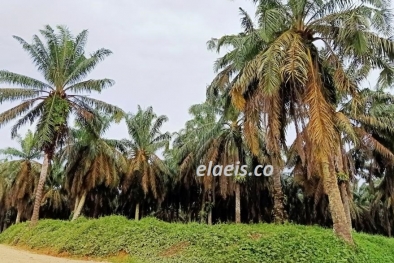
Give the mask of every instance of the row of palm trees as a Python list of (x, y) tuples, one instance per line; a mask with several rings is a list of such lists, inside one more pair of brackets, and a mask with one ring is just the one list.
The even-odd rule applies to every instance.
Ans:
[[(49, 26), (40, 31), (45, 41), (34, 35), (32, 44), (15, 37), (32, 57), (45, 82), (7, 71), (0, 71), (0, 82), (21, 87), (0, 89), (0, 101), (23, 101), (17, 106), (0, 114), (0, 126), (20, 117), (10, 132), (15, 138), (21, 125), (37, 122), (36, 130), (21, 141), (21, 150), (5, 149), (4, 155), (18, 157), (18, 161), (6, 160), (1, 164), (0, 191), (0, 219), (4, 222), (15, 217), (15, 221), (28, 219), (32, 208), (31, 224), (36, 224), (41, 212), (46, 217), (77, 219), (80, 214), (92, 217), (117, 213), (138, 219), (142, 216), (153, 215), (168, 221), (201, 221), (210, 224), (223, 221), (248, 222), (283, 222), (288, 220), (299, 223), (332, 226), (337, 235), (352, 245), (351, 229), (391, 235), (393, 222), (392, 182), (393, 162), (393, 96), (385, 91), (393, 84), (394, 43), (392, 39), (391, 13), (385, 0), (354, 1), (270, 0), (261, 1), (255, 0), (257, 23), (240, 8), (243, 32), (210, 40), (207, 47), (220, 52), (224, 48), (231, 49), (215, 62), (216, 77), (208, 87), (206, 102), (190, 107), (191, 118), (180, 132), (173, 134), (159, 130), (168, 117), (155, 115), (152, 108), (138, 109), (136, 114), (127, 114), (120, 108), (80, 94), (100, 91), (114, 84), (110, 79), (84, 80), (88, 73), (111, 52), (102, 48), (88, 57), (84, 53), (87, 31), (73, 37), (67, 28), (58, 26), (58, 33)], [(258, 165), (274, 165), (273, 177), (217, 176), (196, 177), (196, 167), (201, 164), (233, 164), (237, 162), (247, 164), (251, 170)], [(130, 140), (110, 140), (103, 137), (110, 123), (126, 120)], [(372, 71), (380, 73), (375, 90), (363, 88), (363, 84)], [(296, 136), (293, 142), (287, 141), (286, 131), (293, 126)], [(68, 124), (71, 116), (75, 116), (75, 125)], [(36, 162), (38, 155), (42, 154), (42, 163)]]
[[(268, 164), (269, 156), (266, 151), (257, 157), (252, 155), (242, 137), (243, 127), (227, 121), (221, 116), (221, 120), (215, 120), (214, 108), (209, 102), (191, 107), (191, 112), (195, 117), (187, 123), (186, 128), (175, 135), (172, 148), (168, 149), (170, 134), (158, 132), (165, 116), (156, 117), (151, 108), (144, 110), (139, 108), (137, 114), (126, 116), (126, 122), (131, 139), (113, 140), (104, 138), (103, 134), (114, 118), (100, 117), (100, 122), (77, 124), (71, 129), (67, 143), (56, 151), (44, 189), (40, 210), (44, 218), (76, 219), (82, 212), (85, 216), (94, 217), (116, 213), (137, 219), (144, 215), (153, 215), (168, 221), (198, 221), (210, 223), (224, 221), (246, 222), (273, 221), (272, 178), (262, 177), (225, 176), (215, 177), (197, 177), (195, 171), (197, 164), (193, 159), (205, 162), (212, 161), (216, 164), (231, 164), (238, 160), (248, 164), (252, 170), (257, 164)], [(372, 173), (373, 152), (355, 147), (342, 154), (347, 160), (342, 163), (349, 166), (343, 175), (338, 174), (338, 184), (341, 188), (341, 196), (354, 196), (347, 199), (351, 220), (357, 230), (391, 235), (392, 222), (389, 202), (391, 188), (386, 185), (390, 177), (385, 171)], [(31, 216), (35, 190), (41, 167), (41, 152), (37, 147), (36, 138), (30, 130), (24, 138), (17, 137), (21, 149), (7, 148), (0, 152), (7, 157), (0, 166), (1, 189), (2, 224), (5, 228), (12, 221), (28, 220)], [(327, 200), (319, 177), (308, 178), (300, 163), (294, 164), (291, 150), (287, 153), (289, 166), (295, 168), (290, 175), (282, 174), (281, 182), (285, 200), (284, 210), (290, 221), (302, 224), (319, 224), (330, 227), (331, 221)], [(155, 154), (159, 149), (164, 149), (164, 162)], [(386, 113), (392, 110), (392, 104), (386, 104)], [(362, 177), (366, 182), (361, 185), (358, 181)], [(372, 98), (374, 92), (368, 92), (368, 98)], [(212, 158), (211, 154), (216, 151), (217, 157)], [(380, 105), (374, 100), (374, 107)], [(386, 97), (392, 99), (391, 94)]]
[[(151, 108), (144, 110), (140, 109), (136, 115), (125, 116), (130, 139), (119, 140), (103, 138), (103, 134), (113, 121), (113, 117), (99, 116), (96, 122), (77, 123), (69, 131), (66, 144), (56, 149), (55, 153), (49, 168), (49, 174), (43, 188), (43, 197), (40, 204), (40, 210), (49, 215), (62, 218), (69, 217), (73, 220), (79, 217), (84, 208), (88, 197), (97, 199), (94, 213), (96, 217), (101, 214), (102, 202), (113, 202), (112, 198), (121, 194), (128, 199), (132, 191), (140, 191), (140, 195), (137, 199), (134, 192), (131, 197), (137, 201), (145, 195), (151, 193), (153, 198), (158, 200), (164, 196), (164, 187), (163, 176), (170, 175), (169, 169), (166, 165), (155, 153), (159, 150), (169, 146), (169, 133), (161, 134), (159, 130), (166, 116), (155, 116)], [(30, 218), (32, 202), (34, 200), (39, 176), (43, 164), (39, 162), (43, 155), (37, 144), (38, 136), (29, 130), (24, 138), (16, 136), (21, 149), (9, 147), (0, 151), (2, 155), (6, 157), (0, 165), (0, 175), (2, 182), (1, 203), (4, 207), (3, 212), (14, 209), (17, 214), (16, 223), (20, 222), (21, 216), (24, 220)], [(135, 218), (139, 219), (137, 207)]]

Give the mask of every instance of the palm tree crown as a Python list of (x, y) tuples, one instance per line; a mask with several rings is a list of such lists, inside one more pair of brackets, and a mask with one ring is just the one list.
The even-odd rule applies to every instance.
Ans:
[(19, 128), (26, 123), (38, 120), (37, 131), (43, 145), (49, 147), (54, 143), (54, 139), (59, 139), (65, 134), (67, 126), (67, 120), (71, 113), (75, 114), (78, 118), (87, 119), (92, 118), (94, 113), (92, 107), (114, 114), (119, 114), (123, 112), (117, 107), (83, 95), (83, 93), (100, 92), (104, 89), (113, 85), (114, 81), (110, 79), (84, 80), (97, 64), (112, 53), (107, 49), (99, 49), (87, 57), (84, 50), (87, 40), (88, 32), (84, 30), (74, 38), (66, 27), (58, 26), (58, 35), (50, 26), (46, 26), (44, 30), (40, 31), (45, 40), (45, 44), (37, 35), (33, 35), (33, 43), (29, 44), (20, 37), (13, 36), (31, 56), (38, 70), (42, 75), (45, 81), (38, 80), (27, 76), (2, 70), (0, 72), (0, 83), (21, 86), (17, 88), (0, 88), (0, 103), (7, 101), (13, 102), (23, 100), (22, 103), (0, 114), (0, 127), (18, 117), (22, 116), (12, 128), (11, 132), (14, 137)]

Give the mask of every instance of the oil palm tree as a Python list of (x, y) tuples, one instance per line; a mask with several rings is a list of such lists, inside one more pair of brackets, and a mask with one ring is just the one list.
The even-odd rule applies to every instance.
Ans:
[(68, 128), (68, 118), (73, 115), (80, 119), (91, 119), (95, 117), (93, 108), (113, 114), (121, 114), (122, 112), (119, 108), (86, 96), (82, 93), (100, 92), (104, 89), (113, 85), (114, 81), (109, 79), (85, 80), (86, 76), (94, 69), (96, 65), (112, 52), (107, 49), (100, 49), (88, 56), (84, 53), (88, 34), (86, 30), (74, 37), (66, 27), (58, 26), (58, 34), (50, 25), (39, 31), (45, 39), (41, 40), (39, 36), (34, 35), (32, 45), (21, 38), (14, 35), (14, 37), (30, 55), (37, 69), (43, 75), (43, 81), (19, 74), (3, 70), (0, 71), (0, 83), (21, 86), (17, 88), (0, 88), (0, 103), (7, 101), (22, 101), (20, 104), (0, 114), (0, 127), (13, 120), (20, 117), (10, 131), (14, 137), (19, 128), (28, 122), (32, 123), (37, 121), (37, 130), (40, 146), (44, 153), (44, 159), (36, 194), (33, 214), (31, 220), (33, 225), (37, 222), (39, 215), (39, 209), (48, 168), (54, 154), (55, 148), (64, 141)]
[(128, 167), (120, 187), (125, 194), (135, 188), (137, 194), (136, 198), (135, 219), (139, 221), (139, 213), (141, 200), (137, 200), (143, 196), (138, 196), (138, 193), (142, 193), (145, 197), (149, 192), (157, 202), (160, 204), (164, 197), (165, 191), (164, 187), (166, 178), (170, 173), (169, 169), (161, 158), (157, 155), (160, 150), (168, 149), (171, 136), (168, 132), (162, 133), (160, 130), (163, 124), (169, 119), (165, 115), (157, 116), (153, 111), (153, 107), (148, 107), (145, 111), (139, 106), (136, 114), (129, 114), (126, 118), (126, 123), (130, 139), (123, 140), (123, 144), (127, 147)]
[[(195, 183), (199, 188), (203, 187), (202, 192), (201, 205), (200, 220), (202, 223), (205, 219), (205, 215), (207, 215), (208, 224), (212, 224), (212, 211), (215, 201), (215, 180), (210, 176), (205, 176), (199, 179), (196, 175), (196, 170), (199, 165), (203, 163), (204, 154), (208, 153), (200, 150), (203, 146), (208, 147), (212, 137), (208, 136), (218, 130), (217, 121), (217, 115), (221, 116), (223, 111), (209, 102), (205, 102), (205, 103), (192, 105), (189, 109), (189, 114), (192, 114), (192, 119), (186, 122), (185, 128), (179, 133), (175, 140), (173, 145), (174, 155), (179, 165), (178, 181), (183, 183), (188, 189)], [(208, 207), (208, 213), (204, 212)], [(207, 198), (209, 202), (205, 202)]]
[[(206, 103), (193, 105), (190, 110), (194, 118), (187, 123), (185, 138), (183, 138), (184, 143), (177, 146), (177, 153), (180, 158), (180, 175), (184, 177), (188, 176), (188, 181), (195, 180), (197, 166), (202, 165), (206, 167), (217, 165), (224, 167), (228, 165), (245, 164), (250, 154), (244, 132), (244, 119), (240, 112), (230, 105), (225, 105), (226, 102), (221, 95), (216, 100), (208, 95)], [(205, 176), (197, 177), (204, 190), (202, 203), (203, 207), (201, 211), (205, 211), (205, 196), (208, 196), (209, 209), (208, 210), (208, 224), (212, 224), (212, 208), (215, 204), (216, 191), (225, 200), (230, 196), (235, 196), (235, 215), (236, 223), (240, 223), (241, 219), (241, 183), (243, 183), (245, 178), (236, 174), (232, 176), (225, 176), (222, 171), (219, 177), (212, 176), (212, 170), (205, 170)], [(264, 151), (262, 150), (258, 157), (262, 161)], [(264, 139), (261, 135), (259, 139)]]
[(19, 223), (22, 215), (26, 209), (27, 205), (34, 199), (34, 194), (40, 171), (42, 165), (36, 161), (41, 158), (41, 151), (36, 146), (36, 139), (33, 133), (29, 130), (24, 138), (16, 134), (16, 139), (20, 145), (20, 149), (8, 147), (8, 148), (0, 150), (0, 154), (6, 156), (7, 160), (0, 164), (0, 177), (4, 178), (8, 178), (8, 182), (7, 193), (9, 205), (11, 207), (15, 207), (17, 211), (16, 223)]
[(198, 214), (199, 204), (200, 202), (202, 207), (205, 200), (199, 201), (200, 197), (201, 182), (196, 175), (196, 171), (198, 164), (196, 153), (196, 149), (201, 139), (201, 135), (213, 128), (216, 122), (215, 114), (212, 111), (212, 107), (206, 109), (210, 110), (202, 112), (200, 107), (191, 106), (189, 112), (193, 117), (192, 119), (187, 121), (185, 127), (174, 134), (173, 139), (172, 148), (167, 153), (175, 164), (176, 170), (175, 182), (179, 185), (179, 192), (176, 194), (181, 195), (180, 202), (187, 214), (189, 222), (193, 220), (193, 214)]
[(374, 220), (371, 213), (373, 200), (374, 200), (374, 188), (371, 189), (370, 185), (365, 182), (361, 184), (358, 180), (353, 184), (352, 191), (352, 195), (351, 210), (355, 228), (358, 231), (362, 231), (375, 232), (377, 228)]
[[(297, 136), (301, 138), (297, 144), (302, 155), (303, 164), (307, 167), (308, 175), (319, 174), (323, 177), (324, 187), (329, 197), (329, 206), (333, 221), (334, 232), (349, 243), (353, 243), (350, 229), (346, 225), (346, 217), (341, 199), (336, 176), (332, 168), (334, 164), (332, 157), (336, 154), (340, 138), (335, 126), (335, 102), (347, 96), (357, 97), (357, 83), (351, 80), (344, 68), (345, 59), (351, 66), (364, 68), (364, 79), (373, 68), (390, 68), (388, 61), (394, 57), (394, 44), (390, 38), (391, 27), (389, 19), (391, 15), (383, 1), (372, 1), (357, 3), (353, 1), (316, 1), (306, 0), (298, 1), (290, 0), (282, 2), (276, 1), (254, 1), (257, 5), (257, 14), (262, 36), (270, 43), (244, 66), (234, 82), (231, 93), (233, 104), (239, 109), (245, 111), (256, 111), (264, 116), (267, 126), (267, 146), (275, 166), (280, 167), (280, 146), (285, 140), (285, 130), (292, 121), (295, 125)], [(319, 41), (323, 48), (316, 46)], [(320, 55), (323, 50), (325, 55)]]
[[(215, 61), (214, 69), (217, 75), (207, 89), (207, 96), (210, 101), (220, 98), (231, 101), (231, 96), (232, 88), (240, 77), (246, 65), (260, 53), (265, 50), (272, 39), (264, 33), (264, 28), (257, 27), (247, 12), (240, 7), (241, 23), (244, 32), (234, 35), (226, 35), (219, 38), (214, 38), (207, 42), (209, 50), (216, 50), (219, 54), (224, 47), (232, 50)], [(267, 141), (262, 144), (258, 144), (257, 136), (259, 133), (258, 128), (264, 125), (258, 113), (253, 111), (254, 106), (245, 108), (244, 133), (245, 142), (253, 155), (258, 156), (265, 148)], [(275, 222), (283, 222), (287, 216), (283, 206), (284, 196), (282, 190), (280, 168), (277, 166), (283, 166), (283, 162), (278, 157), (271, 161), (275, 161), (275, 173), (273, 177), (273, 187), (274, 211), (273, 216)], [(231, 107), (231, 102), (225, 101), (226, 108)], [(286, 145), (282, 139), (282, 148), (286, 149)], [(274, 154), (270, 156), (274, 159)]]
[[(367, 89), (360, 90), (360, 95), (357, 99), (353, 99), (343, 105), (341, 110), (337, 114), (337, 126), (343, 133), (342, 144), (352, 145), (354, 150), (358, 150), (367, 155), (370, 159), (377, 158), (385, 163), (385, 168), (394, 164), (394, 158), (393, 149), (389, 143), (390, 137), (394, 135), (394, 107), (391, 105), (394, 100), (394, 96), (381, 90), (374, 91)], [(348, 154), (346, 155), (339, 152), (338, 154), (337, 167), (338, 173), (343, 175), (348, 179), (340, 181), (340, 187), (342, 199), (348, 200), (348, 195), (351, 195), (351, 190), (349, 186), (349, 180), (354, 179), (355, 171), (351, 172), (351, 160), (352, 156)], [(351, 200), (344, 203), (345, 209), (350, 225), (351, 225), (351, 212), (350, 210)], [(354, 178), (349, 178), (352, 174)], [(344, 153), (344, 146), (342, 146)]]
[[(374, 199), (371, 205), (371, 215), (378, 224), (380, 224), (386, 234), (390, 236), (393, 234), (392, 229), (393, 220), (391, 220), (393, 213), (393, 187), (394, 179), (393, 175), (394, 156), (393, 154), (394, 148), (393, 138), (394, 134), (393, 124), (394, 110), (393, 104), (394, 100), (394, 96), (382, 90), (375, 91), (365, 90), (362, 103), (364, 107), (364, 111), (358, 110), (363, 115), (357, 121), (369, 132), (369, 136), (364, 139), (369, 143), (369, 148), (358, 148), (357, 151), (364, 154), (364, 160), (360, 160), (357, 164), (359, 170), (369, 170), (364, 178), (370, 186), (370, 190), (374, 195)], [(376, 150), (370, 152), (371, 148)], [(377, 186), (374, 185), (378, 179)]]
[[(389, 138), (394, 131), (393, 115), (394, 111), (392, 106), (393, 96), (382, 91), (374, 91), (367, 89), (360, 91), (358, 97), (341, 104), (335, 115), (335, 123), (336, 127), (341, 134), (340, 144), (334, 162), (342, 203), (343, 203), (347, 222), (351, 230), (352, 226), (352, 221), (359, 222), (359, 213), (354, 209), (355, 205), (352, 199), (352, 186), (358, 182), (357, 177), (361, 177), (366, 180), (371, 181), (370, 174), (364, 175), (359, 173), (361, 168), (359, 159), (362, 155), (368, 160), (377, 158), (384, 162), (382, 169), (387, 165), (394, 165), (394, 156), (387, 143), (379, 140), (378, 136), (384, 136)], [(317, 174), (309, 178), (307, 172), (302, 166), (302, 161), (299, 155), (295, 154), (298, 137), (290, 148), (288, 160), (289, 160), (288, 166), (294, 167), (294, 173), (295, 182), (302, 186), (305, 192), (306, 196), (314, 196), (316, 206), (320, 199), (321, 200), (325, 192), (321, 175)], [(346, 148), (351, 149), (346, 152)]]
[(45, 213), (52, 218), (60, 215), (60, 218), (66, 218), (65, 216), (69, 210), (69, 197), (65, 187), (66, 176), (64, 163), (60, 160), (59, 156), (56, 156), (51, 164), (48, 177), (45, 184), (43, 196), (41, 206)]
[(76, 123), (76, 128), (72, 130), (69, 143), (64, 149), (61, 154), (63, 162), (66, 162), (66, 167), (65, 174), (67, 175), (66, 184), (66, 188), (70, 195), (69, 195), (75, 202), (72, 220), (77, 219), (81, 213), (85, 203), (87, 195), (94, 189), (101, 186), (107, 189), (114, 189), (118, 186), (121, 175), (125, 171), (126, 161), (122, 153), (126, 151), (122, 143), (117, 140), (104, 138), (103, 136), (114, 120), (114, 117), (102, 116), (97, 120), (92, 122), (83, 122)]

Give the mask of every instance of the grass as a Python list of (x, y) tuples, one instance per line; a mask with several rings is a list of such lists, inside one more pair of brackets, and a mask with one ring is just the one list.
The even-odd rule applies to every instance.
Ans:
[(253, 262), (269, 263), (328, 262), (356, 262), (369, 263), (394, 262), (394, 240), (385, 237), (354, 233), (356, 248), (349, 247), (333, 235), (332, 230), (313, 226), (260, 224), (241, 225), (229, 224), (220, 224), (212, 226), (194, 223), (186, 224), (166, 223), (153, 218), (146, 218), (136, 222), (120, 216), (111, 216), (98, 219), (89, 219), (81, 218), (74, 222), (55, 220), (41, 220), (35, 228), (29, 228), (28, 223), (24, 223), (12, 226), (0, 235), (0, 243), (7, 244), (40, 251), (50, 251), (54, 254), (83, 258), (99, 258), (119, 263), (168, 262), (191, 263), (216, 262), (220, 263)]

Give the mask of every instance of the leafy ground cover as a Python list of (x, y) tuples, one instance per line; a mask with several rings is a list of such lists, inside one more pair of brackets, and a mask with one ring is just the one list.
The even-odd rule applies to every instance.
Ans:
[(111, 216), (98, 219), (91, 219), (81, 218), (73, 222), (56, 220), (41, 220), (35, 228), (29, 228), (28, 223), (23, 223), (12, 226), (0, 235), (0, 243), (18, 246), (39, 251), (48, 250), (53, 254), (66, 255), (82, 258), (100, 258), (115, 262), (139, 263), (146, 262), (180, 262), (184, 263), (223, 262), (229, 263), (234, 262), (296, 263), (301, 262), (360, 262), (364, 263), (385, 262), (394, 262), (394, 239), (358, 233), (354, 233), (356, 247), (349, 247), (335, 237), (331, 229), (325, 229), (313, 226), (260, 224), (237, 225), (233, 224), (220, 224), (211, 226), (194, 223), (187, 224), (169, 223), (163, 222), (153, 218), (146, 218), (139, 221), (128, 220), (120, 216)]

